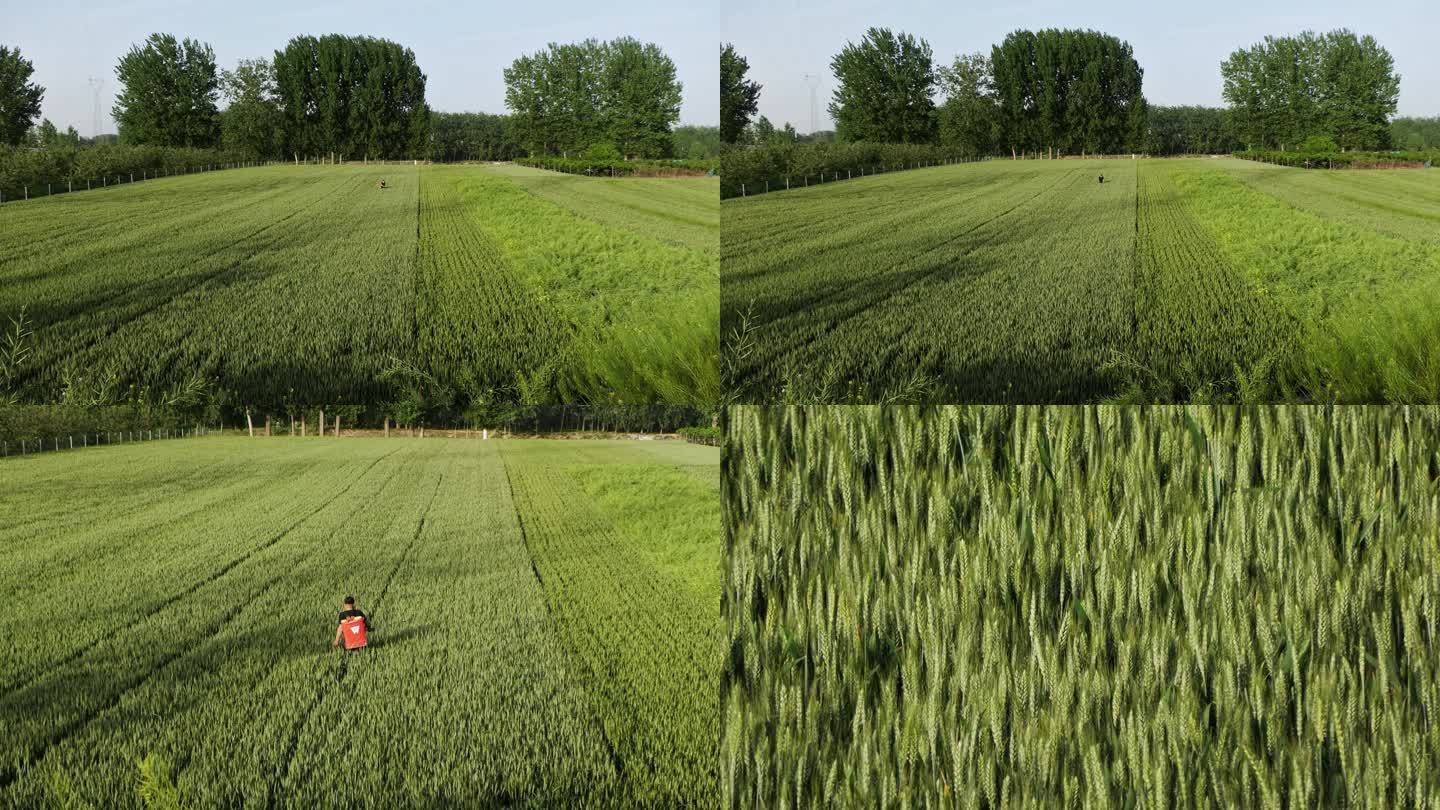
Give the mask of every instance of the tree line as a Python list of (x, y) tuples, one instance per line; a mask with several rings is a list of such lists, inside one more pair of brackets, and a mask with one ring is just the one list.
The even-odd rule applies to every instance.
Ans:
[[(859, 42), (848, 43), (830, 62), (837, 84), (828, 107), (840, 141), (932, 144), (965, 155), (1039, 153), (1108, 153), (1139, 150), (1144, 139), (1146, 106), (1141, 87), (1143, 75), (1129, 44), (1107, 34), (1085, 30), (1015, 31), (989, 52), (958, 55), (950, 65), (938, 65), (926, 40), (885, 28), (869, 28)], [(749, 122), (757, 110), (760, 85), (744, 77), (749, 65), (728, 43), (721, 50), (722, 133), (731, 144), (757, 137)]]
[(270, 58), (241, 59), (233, 69), (220, 69), (210, 44), (158, 33), (131, 48), (116, 64), (121, 87), (112, 111), (121, 134), (81, 138), (72, 126), (63, 132), (39, 117), (45, 89), (32, 81), (33, 65), (17, 48), (0, 47), (0, 145), (62, 150), (108, 142), (178, 149), (216, 149), (258, 160), (324, 154), (352, 158), (426, 158), (439, 161), (508, 160), (528, 155), (579, 155), (592, 148), (626, 157), (706, 159), (719, 155), (719, 127), (676, 126), (682, 89), (673, 63), (658, 46), (628, 38), (561, 45), (518, 58), (505, 73), (509, 114), (432, 112), (425, 98), (426, 79), (410, 49), (380, 38), (336, 35), (296, 37)]
[[(523, 142), (515, 116), (472, 112), (449, 113), (433, 112), (431, 118), (431, 159), (438, 162), (481, 161), (508, 161), (526, 157), (530, 154)], [(663, 156), (692, 160), (712, 159), (718, 156), (720, 151), (719, 127), (710, 126), (678, 126), (671, 131), (669, 144)]]
[[(1311, 137), (1328, 137), (1341, 149), (1424, 148), (1438, 139), (1430, 119), (1389, 119), (1395, 112), (1399, 83), (1390, 54), (1372, 38), (1345, 30), (1268, 38), (1260, 44), (1236, 50), (1220, 65), (1228, 109), (1194, 106), (1150, 107), (1143, 94), (1143, 73), (1128, 43), (1098, 31), (1053, 29), (1013, 32), (988, 51), (957, 55), (949, 64), (938, 65), (926, 40), (882, 28), (870, 28), (858, 42), (848, 43), (830, 62), (836, 85), (829, 106), (839, 141), (935, 145), (964, 156), (1141, 152), (1160, 155), (1231, 152), (1248, 147), (1295, 148)], [(762, 86), (747, 77), (749, 63), (728, 43), (721, 47), (721, 134), (726, 144), (783, 146), (801, 142), (788, 123), (782, 131), (757, 113)]]

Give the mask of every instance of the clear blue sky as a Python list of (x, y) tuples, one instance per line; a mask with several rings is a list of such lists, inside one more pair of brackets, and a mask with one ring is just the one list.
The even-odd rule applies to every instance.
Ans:
[(600, 4), (575, 0), (500, 3), (429, 0), (316, 2), (263, 0), (244, 2), (206, 2), (202, 0), (43, 0), (36, 2), (0, 0), (0, 44), (18, 46), (35, 67), (34, 80), (46, 88), (42, 113), (62, 129), (72, 124), (83, 135), (91, 135), (93, 99), (88, 77), (103, 78), (101, 131), (114, 132), (109, 113), (116, 87), (114, 66), (123, 53), (154, 31), (206, 41), (214, 48), (220, 68), (232, 68), (240, 58), (269, 57), (295, 35), (337, 33), (378, 36), (410, 46), (427, 78), (427, 98), (434, 109), (445, 111), (504, 112), (503, 68), (520, 55), (541, 49), (548, 43), (628, 35), (660, 45), (674, 61), (684, 89), (681, 123), (718, 124), (718, 50), (714, 33), (720, 20), (717, 1), (661, 5), (630, 0)]
[(865, 2), (861, 0), (723, 0), (721, 39), (732, 43), (751, 66), (749, 76), (763, 85), (758, 111), (778, 126), (789, 121), (801, 132), (810, 131), (810, 89), (804, 74), (819, 74), (818, 105), (819, 129), (833, 128), (826, 110), (834, 84), (829, 61), (849, 41), (858, 41), (869, 26), (902, 30), (928, 40), (937, 63), (949, 63), (956, 54), (988, 50), (1016, 29), (1076, 28), (1101, 30), (1129, 42), (1144, 72), (1144, 92), (1150, 103), (1222, 105), (1219, 65), (1232, 51), (1273, 35), (1346, 28), (1375, 37), (1393, 56), (1401, 81), (1398, 115), (1440, 115), (1440, 42), (1435, 41), (1440, 12), (1437, 0), (1397, 0), (1385, 4), (1352, 0), (1223, 0), (1195, 5), (1133, 0), (982, 2), (967, 0)]

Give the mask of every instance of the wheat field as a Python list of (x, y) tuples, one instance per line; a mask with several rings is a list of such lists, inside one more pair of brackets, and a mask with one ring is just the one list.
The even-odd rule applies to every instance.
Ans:
[(1438, 409), (1311, 407), (854, 407), (731, 407), (722, 469), (725, 533), (722, 610), (726, 650), (721, 682), (721, 786), (723, 807), (1434, 807), (1440, 804), (1440, 655), (1436, 651), (1440, 592), (1440, 417)]

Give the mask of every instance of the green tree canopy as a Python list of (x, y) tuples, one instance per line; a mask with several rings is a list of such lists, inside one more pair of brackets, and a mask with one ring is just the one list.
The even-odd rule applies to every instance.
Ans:
[(1048, 29), (1039, 32), (1015, 31), (992, 49), (990, 62), (1004, 139), (1013, 152), (1055, 150), (1068, 153), (1114, 153), (1140, 150), (1145, 137), (1146, 105), (1142, 91), (1143, 74), (1129, 44), (1107, 34), (1093, 31)]
[(525, 151), (518, 141), (512, 121), (508, 116), (482, 113), (436, 113), (431, 116), (431, 159), (444, 162), (483, 160), (489, 161), (508, 160), (524, 155)]
[(1198, 106), (1151, 106), (1148, 110), (1148, 123), (1144, 151), (1154, 155), (1199, 154), (1226, 154), (1244, 146), (1234, 133), (1228, 109)]
[(577, 154), (596, 143), (611, 143), (627, 157), (665, 157), (674, 148), (670, 129), (678, 119), (683, 87), (677, 79), (674, 63), (658, 46), (626, 37), (606, 42), (591, 39), (571, 44), (550, 44), (545, 50), (517, 58), (504, 72), (506, 99), (519, 141), (532, 154)]
[(283, 152), (303, 155), (333, 153), (357, 159), (363, 156), (384, 159), (428, 157), (430, 150), (430, 111), (425, 100), (426, 78), (410, 49), (385, 39), (334, 34), (319, 37), (303, 36), (292, 39), (284, 50), (274, 53), (274, 74), (283, 122)]
[(1390, 54), (1370, 36), (1361, 37), (1343, 28), (1320, 36), (1310, 31), (1287, 37), (1266, 37), (1262, 42), (1234, 52), (1221, 64), (1224, 98), (1230, 104), (1237, 134), (1247, 145), (1258, 148), (1293, 148), (1312, 135), (1330, 135), (1342, 148), (1380, 148), (1390, 145), (1389, 117), (1396, 111), (1399, 83)]
[(721, 135), (724, 142), (735, 143), (740, 140), (753, 115), (757, 112), (761, 85), (745, 78), (749, 68), (748, 61), (737, 53), (729, 42), (721, 47), (720, 69)]
[(45, 90), (39, 85), (29, 81), (33, 73), (33, 64), (22, 56), (19, 49), (0, 45), (0, 144), (17, 145), (26, 137), (41, 109), (41, 103)]
[(953, 148), (963, 155), (971, 157), (993, 153), (998, 147), (1002, 135), (999, 103), (995, 92), (989, 60), (981, 53), (958, 55), (951, 65), (939, 67), (939, 81), (945, 100), (939, 110), (939, 140), (942, 145)]
[(689, 159), (706, 159), (719, 157), (722, 142), (719, 126), (684, 125), (675, 127), (672, 134), (674, 142), (673, 153), (675, 157)]
[(934, 97), (936, 78), (931, 49), (927, 42), (905, 33), (896, 34), (889, 29), (871, 27), (858, 43), (848, 43), (842, 51), (831, 59), (831, 67), (838, 83), (828, 109), (836, 124), (837, 135), (843, 140), (903, 143), (929, 143), (934, 141), (936, 130)]
[(280, 109), (272, 64), (266, 59), (241, 60), (234, 71), (223, 71), (221, 85), (229, 106), (222, 114), (222, 143), (226, 148), (248, 153), (258, 158), (269, 158), (280, 156), (280, 141), (283, 118)]
[(121, 141), (125, 143), (191, 147), (213, 147), (219, 140), (219, 123), (217, 105), (219, 83), (213, 51), (209, 45), (188, 39), (181, 41), (172, 35), (156, 33), (149, 36), (143, 44), (135, 45), (118, 63), (116, 73), (122, 87), (112, 111), (119, 128)]
[(1413, 150), (1440, 149), (1440, 116), (1434, 117), (1399, 117), (1391, 120), (1391, 142), (1397, 148)]

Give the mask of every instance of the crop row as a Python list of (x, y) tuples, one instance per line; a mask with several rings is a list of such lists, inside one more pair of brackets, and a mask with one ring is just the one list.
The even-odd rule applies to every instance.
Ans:
[(1440, 465), (1440, 411), (1397, 408), (831, 407), (749, 408), (729, 409), (722, 614), (728, 652), (721, 678), (723, 807), (1242, 806), (1431, 806), (1440, 796), (1440, 740), (1434, 733), (1440, 699), (1440, 552), (1435, 477)]
[(560, 468), (507, 461), (528, 544), (551, 612), (582, 674), (582, 680), (610, 743), (624, 784), (623, 805), (637, 807), (712, 807), (716, 788), (716, 747), (718, 720), (714, 695), (717, 651), (712, 601), (697, 598), (681, 581), (662, 574), (650, 560), (622, 539), (605, 518), (572, 497), (576, 484)]

